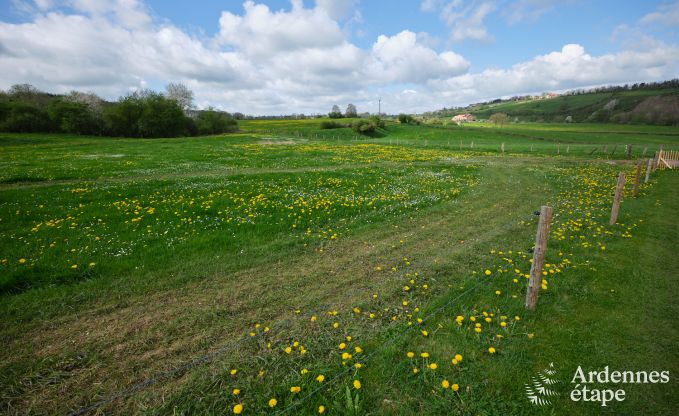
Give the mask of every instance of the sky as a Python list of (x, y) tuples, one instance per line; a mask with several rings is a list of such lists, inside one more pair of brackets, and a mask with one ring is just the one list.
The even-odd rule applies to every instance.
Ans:
[(504, 97), (606, 85), (665, 80), (679, 77), (679, 1), (537, 0), (196, 0), (184, 2), (157, 0), (0, 0), (0, 89), (27, 82), (47, 92), (91, 91), (110, 101), (143, 87), (161, 91), (170, 82), (182, 82), (194, 92), (197, 109), (208, 107), (254, 115), (304, 114), (327, 113), (335, 103), (343, 109), (351, 102), (362, 112), (376, 113), (380, 97), (383, 113), (418, 113)]

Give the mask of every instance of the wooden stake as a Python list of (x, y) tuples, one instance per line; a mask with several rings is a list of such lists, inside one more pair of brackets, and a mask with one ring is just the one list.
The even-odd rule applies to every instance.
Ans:
[(553, 210), (548, 206), (541, 206), (540, 215), (533, 254), (533, 260), (531, 268), (526, 297), (525, 307), (530, 310), (535, 310), (539, 291), (542, 279), (542, 272), (546, 250), (552, 214)]
[(642, 165), (641, 163), (638, 163), (635, 175), (635, 179), (633, 189), (632, 195), (635, 199), (637, 197), (640, 178), (641, 173)]
[(504, 141), (501, 145), (501, 150), (504, 155), (505, 149), (505, 144)]
[(616, 186), (614, 198), (609, 225), (614, 225), (617, 221), (617, 217), (618, 215), (620, 202), (625, 182), (625, 176), (624, 172), (620, 172), (618, 176), (617, 184)]
[(645, 179), (644, 183), (648, 183), (650, 179), (651, 169), (652, 171), (652, 165), (653, 159), (651, 159), (649, 158), (648, 160), (646, 172)]
[(626, 150), (627, 158), (630, 159), (632, 155), (632, 144), (628, 144), (626, 147)]

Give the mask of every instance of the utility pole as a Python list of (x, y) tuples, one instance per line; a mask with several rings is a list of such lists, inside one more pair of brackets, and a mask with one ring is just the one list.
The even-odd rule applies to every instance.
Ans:
[(380, 97), (378, 97), (378, 116), (381, 116), (381, 102), (382, 98)]

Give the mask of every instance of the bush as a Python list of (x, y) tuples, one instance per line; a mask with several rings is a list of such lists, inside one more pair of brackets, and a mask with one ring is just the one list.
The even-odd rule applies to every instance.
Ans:
[(185, 135), (196, 134), (197, 129), (193, 121), (186, 116), (178, 103), (159, 94), (151, 93), (145, 93), (144, 95), (134, 94), (121, 98), (117, 104), (106, 110), (105, 114), (106, 126), (109, 134), (128, 137), (175, 137)]
[(4, 103), (0, 103), (0, 131), (24, 133), (25, 132), (43, 132), (48, 130), (48, 117), (46, 112), (34, 105), (21, 102), (8, 102)]
[(399, 123), (404, 124), (410, 124), (414, 122), (415, 122), (415, 120), (411, 115), (403, 114), (399, 114), (398, 117)]
[(346, 127), (340, 123), (333, 121), (329, 121), (325, 120), (327, 121), (322, 121), (320, 124), (320, 129), (333, 129)]
[(55, 100), (48, 105), (47, 111), (49, 116), (50, 128), (53, 132), (58, 132), (80, 134), (100, 134), (102, 129), (102, 122), (100, 118), (89, 109), (87, 105), (81, 103), (71, 102), (60, 100)]
[(369, 121), (373, 123), (376, 127), (383, 128), (385, 127), (385, 124), (383, 120), (378, 116), (371, 116), (369, 119)]
[(229, 113), (217, 111), (209, 107), (208, 109), (199, 113), (197, 117), (196, 123), (199, 134), (203, 135), (210, 134), (219, 134), (229, 132), (233, 132), (238, 130), (238, 126), (236, 121)]

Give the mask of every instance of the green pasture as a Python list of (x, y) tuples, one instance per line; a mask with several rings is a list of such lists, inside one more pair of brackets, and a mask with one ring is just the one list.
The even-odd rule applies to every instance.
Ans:
[[(0, 341), (0, 414), (319, 414), (460, 414), (464, 415), (601, 414), (671, 414), (679, 404), (676, 394), (679, 368), (676, 271), (678, 177), (675, 171), (656, 171), (634, 199), (631, 194), (636, 161), (644, 161), (660, 148), (679, 150), (678, 129), (648, 126), (512, 124), (501, 128), (475, 123), (463, 127), (400, 125), (390, 121), (369, 138), (346, 128), (321, 130), (319, 119), (302, 120), (245, 120), (236, 134), (178, 139), (134, 139), (47, 135), (0, 134)], [(670, 371), (669, 383), (625, 385), (626, 401), (602, 405), (570, 401), (571, 379), (578, 364), (587, 370)], [(523, 306), (537, 221), (534, 211), (548, 204), (554, 213), (538, 308), (530, 313)], [(559, 380), (548, 403), (538, 407), (527, 400), (525, 384), (552, 363)], [(607, 225), (613, 189), (620, 170), (628, 177), (618, 224)], [(633, 144), (631, 159), (624, 154), (625, 144)]]

